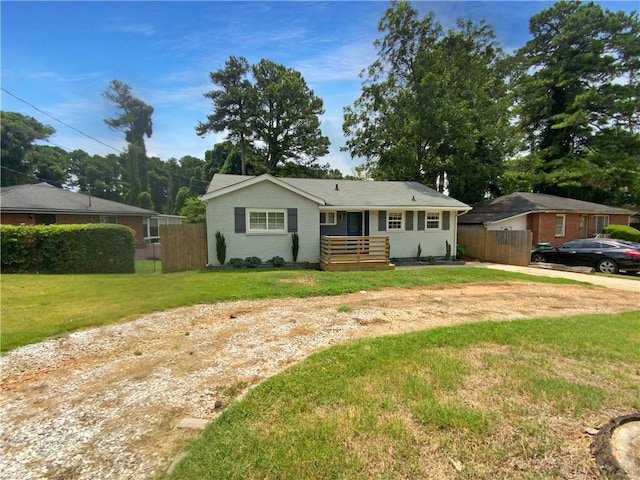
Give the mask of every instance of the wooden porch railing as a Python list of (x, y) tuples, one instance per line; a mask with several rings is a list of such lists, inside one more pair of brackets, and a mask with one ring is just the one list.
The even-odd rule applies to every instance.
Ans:
[(389, 237), (385, 236), (326, 236), (322, 235), (320, 245), (320, 267), (324, 270), (350, 270), (373, 269), (389, 269), (395, 266), (389, 262), (390, 246)]

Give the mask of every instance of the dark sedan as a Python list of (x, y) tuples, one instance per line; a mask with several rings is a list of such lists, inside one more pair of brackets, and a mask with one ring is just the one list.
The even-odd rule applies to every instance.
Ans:
[(558, 263), (570, 266), (582, 266), (593, 267), (597, 272), (608, 273), (616, 273), (621, 270), (628, 272), (640, 272), (640, 245), (629, 242), (611, 239), (592, 238), (594, 239), (579, 239), (567, 242), (556, 247), (548, 246), (538, 246), (531, 252), (531, 261), (538, 262)]

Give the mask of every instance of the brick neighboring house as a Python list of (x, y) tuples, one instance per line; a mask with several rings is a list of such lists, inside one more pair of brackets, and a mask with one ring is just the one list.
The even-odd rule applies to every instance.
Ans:
[(61, 189), (45, 183), (12, 186), (0, 188), (0, 223), (14, 225), (109, 223), (121, 224), (132, 228), (135, 232), (137, 257), (144, 251), (145, 244), (144, 237), (144, 222), (147, 218), (158, 215), (156, 212), (96, 197)]
[(592, 237), (600, 233), (609, 224), (629, 225), (634, 214), (632, 210), (604, 205), (573, 199), (544, 194), (516, 192), (493, 200), (488, 203), (474, 207), (472, 211), (458, 218), (459, 230), (479, 228), (490, 230), (530, 230), (533, 235), (533, 244), (548, 242), (557, 245), (578, 238)]

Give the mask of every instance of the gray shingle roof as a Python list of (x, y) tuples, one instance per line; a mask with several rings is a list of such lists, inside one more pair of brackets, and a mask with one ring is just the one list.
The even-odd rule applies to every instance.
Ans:
[(41, 213), (94, 214), (129, 216), (148, 216), (157, 215), (156, 212), (129, 205), (69, 191), (58, 188), (44, 183), (0, 187), (0, 212), (8, 213), (12, 212)]
[(486, 204), (474, 207), (471, 212), (459, 217), (458, 222), (462, 224), (481, 224), (494, 222), (521, 215), (537, 212), (573, 213), (596, 214), (615, 214), (632, 215), (632, 211), (626, 209), (573, 199), (544, 194), (517, 192), (499, 197)]
[[(345, 207), (357, 207), (386, 208), (390, 207), (417, 208), (446, 208), (454, 210), (468, 210), (469, 206), (459, 201), (438, 192), (417, 182), (339, 180), (329, 179), (287, 178), (278, 177), (277, 180), (285, 183), (295, 189), (300, 190), (323, 200), (326, 206)], [(218, 192), (233, 186), (238, 186), (242, 183), (258, 177), (220, 174), (215, 174), (206, 193)], [(275, 178), (267, 175), (262, 177), (266, 179)]]

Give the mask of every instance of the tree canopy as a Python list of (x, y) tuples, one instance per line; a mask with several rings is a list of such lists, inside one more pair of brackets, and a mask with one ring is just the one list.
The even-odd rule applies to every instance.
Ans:
[(379, 30), (384, 36), (375, 42), (379, 57), (362, 75), (364, 79), (361, 96), (344, 111), (344, 132), (347, 137), (346, 148), (353, 157), (364, 157), (370, 174), (375, 178), (418, 181), (443, 191), (447, 178), (449, 193), (464, 201), (471, 202), (481, 200), (487, 192), (496, 192), (495, 182), (502, 171), (502, 162), (510, 147), (510, 139), (515, 136), (510, 126), (503, 54), (495, 41), (494, 29), (483, 23), (476, 24), (468, 20), (459, 20), (456, 27), (445, 32), (431, 13), (421, 18), (408, 2), (394, 1), (380, 20)]
[[(329, 139), (321, 134), (319, 115), (324, 113), (323, 102), (308, 86), (300, 73), (275, 62), (264, 59), (251, 67), (243, 56), (238, 58), (232, 56), (227, 61), (224, 68), (210, 73), (210, 79), (219, 88), (204, 94), (213, 101), (213, 114), (207, 116), (207, 122), (201, 122), (195, 127), (199, 136), (211, 132), (227, 131), (229, 141), (236, 141), (240, 143), (241, 174), (246, 174), (248, 149), (246, 143), (250, 141), (253, 150), (266, 172), (271, 172), (276, 166), (291, 161), (305, 165), (314, 165), (317, 159), (328, 152)], [(253, 82), (247, 76), (251, 73)]]
[[(362, 85), (359, 97), (344, 109), (345, 150), (365, 163), (355, 169), (358, 178), (419, 181), (467, 203), (517, 191), (541, 192), (613, 205), (640, 205), (640, 19), (637, 13), (614, 12), (595, 3), (576, 0), (562, 1), (540, 11), (530, 19), (531, 40), (512, 55), (504, 54), (489, 24), (462, 19), (446, 31), (432, 13), (422, 15), (407, 1), (393, 0), (379, 21), (376, 60), (361, 73)], [(208, 74), (214, 88), (203, 95), (212, 101), (212, 112), (194, 127), (198, 135), (225, 132), (226, 139), (205, 152), (202, 159), (190, 156), (165, 160), (147, 156), (145, 140), (153, 135), (152, 107), (132, 94), (131, 86), (113, 79), (101, 95), (114, 104), (119, 114), (103, 121), (112, 129), (123, 132), (128, 146), (125, 152), (103, 156), (46, 144), (56, 130), (20, 113), (2, 111), (1, 178), (3, 186), (40, 181), (171, 214), (188, 211), (190, 217), (201, 219), (201, 205), (194, 199), (203, 194), (214, 173), (339, 178), (342, 174), (319, 160), (328, 153), (329, 139), (321, 133), (320, 117), (324, 112), (323, 102), (308, 85), (300, 72), (265, 58), (251, 66), (245, 57), (230, 56), (222, 68)]]
[(35, 180), (34, 175), (36, 168), (33, 156), (29, 157), (29, 153), (35, 148), (35, 141), (46, 140), (55, 133), (55, 129), (47, 125), (42, 124), (32, 117), (15, 112), (2, 111), (0, 115), (1, 135), (1, 155), (0, 155), (2, 170), (0, 177), (2, 186), (7, 186), (28, 183)]
[(148, 199), (146, 195), (141, 195), (149, 191), (149, 183), (146, 148), (144, 140), (145, 135), (149, 138), (152, 134), (152, 116), (154, 109), (141, 100), (132, 95), (129, 85), (114, 79), (102, 95), (112, 101), (121, 112), (118, 117), (104, 120), (111, 129), (124, 131), (126, 140), (128, 144), (127, 151), (127, 167), (124, 177), (127, 187), (125, 195), (127, 203), (142, 206), (148, 206)]
[(640, 21), (637, 13), (613, 12), (594, 3), (584, 3), (575, 0), (557, 3), (533, 16), (530, 21), (531, 40), (516, 53), (521, 74), (514, 80), (520, 128), (526, 133), (532, 159), (528, 164), (534, 167), (528, 172), (534, 191), (604, 203), (621, 204), (640, 204), (640, 76)]

